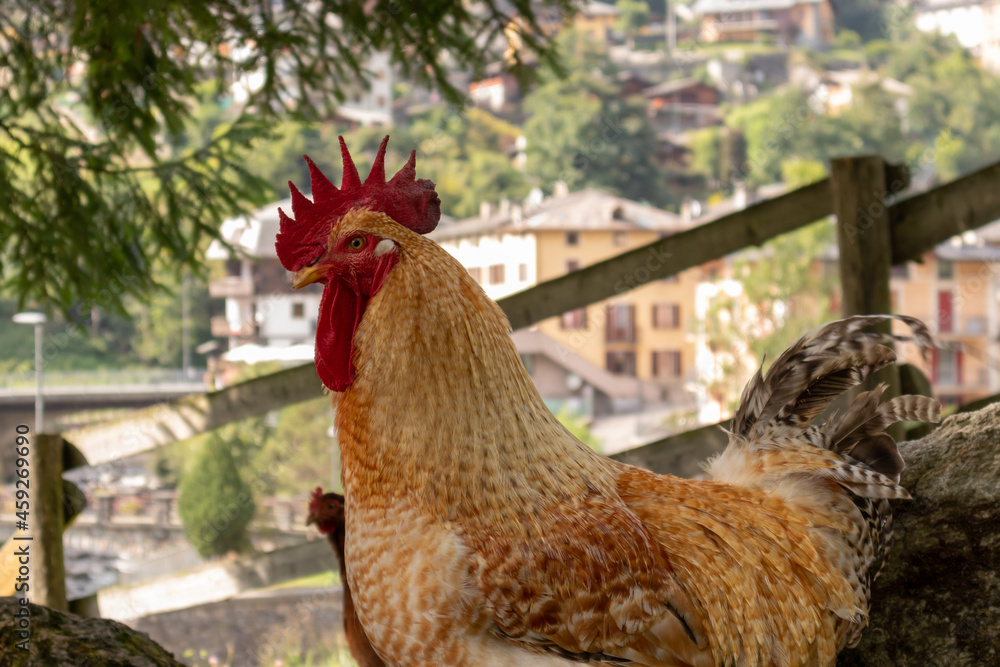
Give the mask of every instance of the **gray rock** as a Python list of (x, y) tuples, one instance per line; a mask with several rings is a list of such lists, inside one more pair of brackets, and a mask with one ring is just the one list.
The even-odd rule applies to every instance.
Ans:
[(895, 503), (895, 543), (886, 568), (874, 587), (871, 622), (858, 647), (844, 652), (837, 663), (841, 667), (980, 667), (1000, 665), (1000, 403), (980, 411), (952, 416), (924, 439), (901, 444), (900, 450), (907, 465), (901, 480), (915, 500)]
[(88, 618), (55, 611), (33, 604), (29, 604), (31, 634), (27, 653), (15, 646), (24, 639), (18, 636), (18, 618), (14, 615), (20, 608), (17, 597), (0, 597), (0, 664), (9, 667), (184, 667), (171, 654), (154, 642), (144, 633), (138, 632), (120, 623), (106, 619)]

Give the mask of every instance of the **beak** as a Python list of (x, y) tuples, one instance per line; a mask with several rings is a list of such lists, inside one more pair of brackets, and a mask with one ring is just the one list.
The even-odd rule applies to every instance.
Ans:
[(314, 513), (310, 513), (307, 518), (305, 526), (309, 526), (318, 523), (318, 519)]
[(317, 265), (303, 268), (295, 272), (293, 276), (292, 285), (293, 289), (298, 289), (314, 283), (324, 278), (328, 265)]

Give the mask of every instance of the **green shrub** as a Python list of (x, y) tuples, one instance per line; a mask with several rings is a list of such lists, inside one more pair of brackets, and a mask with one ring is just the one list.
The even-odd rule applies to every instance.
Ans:
[(251, 489), (241, 478), (229, 444), (219, 432), (213, 432), (207, 438), (188, 471), (182, 477), (178, 502), (178, 509), (188, 539), (202, 556), (207, 557), (250, 550), (247, 527), (256, 512)]

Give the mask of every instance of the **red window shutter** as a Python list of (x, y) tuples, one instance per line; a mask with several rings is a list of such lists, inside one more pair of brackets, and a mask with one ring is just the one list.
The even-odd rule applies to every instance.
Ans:
[(963, 353), (960, 349), (954, 352), (956, 385), (963, 385)]
[(939, 332), (951, 332), (953, 329), (953, 310), (952, 293), (949, 291), (939, 291), (938, 296), (938, 328)]

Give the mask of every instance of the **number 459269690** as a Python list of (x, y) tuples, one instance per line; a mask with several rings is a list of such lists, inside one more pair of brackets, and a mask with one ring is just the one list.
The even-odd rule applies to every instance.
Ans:
[(28, 457), (29, 453), (29, 440), (27, 436), (29, 430), (26, 425), (18, 425), (16, 429), (17, 435), (15, 442), (15, 452), (17, 456), (15, 463), (16, 468), (15, 473), (16, 477), (15, 484), (16, 516), (20, 521), (27, 522), (29, 507), (29, 478), (30, 474)]

